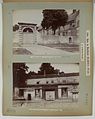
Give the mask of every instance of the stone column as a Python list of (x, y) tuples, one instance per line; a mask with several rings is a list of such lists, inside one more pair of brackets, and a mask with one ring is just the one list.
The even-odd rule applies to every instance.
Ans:
[(40, 89), (40, 96), (42, 99), (42, 89)]
[(23, 43), (23, 35), (22, 26), (20, 24), (19, 29), (19, 44), (22, 45)]
[(35, 30), (33, 30), (34, 34), (34, 39), (33, 43), (36, 44), (37, 44), (37, 33), (38, 31), (36, 29), (36, 25), (33, 29)]
[(19, 97), (19, 88), (15, 87), (14, 92), (14, 97), (17, 98)]
[(58, 98), (61, 98), (61, 89), (62, 88), (58, 89)]

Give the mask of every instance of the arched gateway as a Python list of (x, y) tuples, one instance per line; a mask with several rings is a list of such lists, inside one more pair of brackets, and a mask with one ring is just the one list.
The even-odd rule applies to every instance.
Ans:
[(36, 25), (38, 24), (24, 23), (18, 23), (19, 27), (19, 43), (20, 45), (24, 45), (35, 44), (37, 42), (36, 33)]

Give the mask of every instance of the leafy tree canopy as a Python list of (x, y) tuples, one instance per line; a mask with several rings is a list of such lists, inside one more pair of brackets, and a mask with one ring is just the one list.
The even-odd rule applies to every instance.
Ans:
[(27, 75), (26, 70), (27, 72), (29, 67), (25, 65), (27, 64), (23, 63), (13, 63), (13, 80), (14, 78), (13, 82), (13, 86), (21, 87), (25, 86), (25, 82), (27, 78)]
[(19, 25), (15, 24), (13, 27), (13, 31), (17, 31), (19, 29)]
[(51, 27), (54, 32), (54, 35), (57, 28), (61, 28), (59, 27), (62, 26), (64, 27), (67, 22), (68, 18), (68, 16), (67, 12), (63, 9), (64, 10), (60, 10), (56, 9), (58, 10), (55, 9), (51, 10), (53, 9), (49, 10), (47, 9), (43, 10), (43, 19), (41, 23), (41, 24), (44, 30), (45, 28), (46, 30), (50, 28)]
[(45, 74), (43, 73), (48, 74), (56, 74), (54, 73), (58, 74), (58, 70), (55, 70), (53, 66), (52, 67), (50, 63), (42, 63), (40, 69), (40, 71), (38, 73), (41, 75)]

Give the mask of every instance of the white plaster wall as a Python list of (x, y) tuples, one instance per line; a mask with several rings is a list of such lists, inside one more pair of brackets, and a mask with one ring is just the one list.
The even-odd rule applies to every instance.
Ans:
[(53, 80), (55, 85), (57, 83), (62, 83), (64, 79), (65, 80), (68, 82), (72, 82), (76, 79), (77, 82), (79, 82), (79, 76), (73, 76), (71, 77), (58, 77), (50, 78), (46, 78), (32, 79), (28, 79), (27, 82), (28, 85), (34, 84), (38, 84), (36, 83), (39, 82), (39, 84), (46, 84), (47, 80), (48, 81), (48, 85), (49, 83), (50, 85)]
[(39, 44), (42, 44), (44, 42), (41, 36), (41, 32), (40, 34), (37, 30), (36, 32), (36, 36), (35, 36), (37, 40), (38, 45)]
[(28, 94), (31, 94), (31, 98), (34, 99), (35, 97), (35, 90), (31, 91), (25, 91), (24, 93), (24, 97), (27, 101), (28, 97)]
[(36, 37), (34, 33), (23, 33), (23, 44), (31, 44), (35, 43), (36, 39)]
[(46, 91), (46, 100), (55, 100), (55, 91)]
[(19, 41), (19, 33), (20, 32), (16, 31), (14, 32), (13, 33), (13, 43), (18, 43)]
[(68, 90), (68, 98), (72, 98), (72, 94), (71, 91)]
[(42, 99), (42, 89), (40, 89), (40, 95)]
[(78, 94), (73, 94), (72, 96), (73, 100), (77, 100), (78, 98)]
[(58, 98), (61, 98), (61, 89), (62, 88), (58, 89)]
[(16, 99), (19, 95), (19, 88), (15, 87), (14, 92), (16, 93), (14, 95)]

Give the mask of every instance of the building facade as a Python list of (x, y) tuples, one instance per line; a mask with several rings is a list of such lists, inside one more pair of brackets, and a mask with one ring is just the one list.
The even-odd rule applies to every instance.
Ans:
[(18, 30), (13, 32), (13, 41), (14, 43), (18, 43), (19, 46), (27, 45), (36, 44), (55, 44), (62, 43), (77, 44), (79, 43), (79, 37), (78, 39), (79, 33), (79, 10), (73, 10), (73, 12), (69, 15), (68, 16), (68, 20), (65, 26), (63, 26), (65, 27), (61, 26), (59, 31), (59, 29), (56, 29), (55, 35), (53, 35), (53, 31), (52, 31), (51, 27), (47, 30), (43, 30), (42, 26), (38, 27), (37, 28), (37, 24), (27, 23), (18, 23), (19, 28)]
[(15, 88), (14, 96), (14, 100), (21, 99), (23, 99), (27, 101), (35, 101), (36, 99), (40, 100), (44, 99), (42, 100), (48, 100), (46, 101), (50, 100), (53, 101), (59, 99), (57, 100), (62, 99), (73, 99), (77, 100), (78, 99), (79, 87), (79, 76), (73, 76), (69, 77), (59, 77), (45, 78), (29, 79), (27, 79), (26, 83), (26, 87)]
[(36, 35), (36, 25), (38, 24), (26, 23), (18, 23), (19, 29), (18, 30), (13, 32), (13, 37), (14, 35), (13, 41), (14, 43), (18, 43), (20, 46), (23, 45), (36, 44), (37, 40)]
[(68, 15), (68, 19), (66, 24), (63, 28), (63, 26), (60, 26), (60, 30), (59, 27), (57, 30), (56, 28), (55, 35), (53, 35), (53, 32), (51, 28), (50, 28), (47, 30), (43, 30), (43, 28), (41, 27), (38, 28), (38, 30), (41, 34), (42, 39), (43, 39), (47, 41), (48, 40), (49, 42), (49, 39), (52, 44), (52, 40), (55, 39), (55, 44), (58, 43), (65, 43), (74, 44), (78, 44), (79, 42), (79, 36), (78, 38), (79, 34), (79, 10), (75, 10), (75, 8), (72, 13)]
[(72, 11), (74, 12), (69, 15), (67, 23), (64, 28), (64, 33), (63, 31), (64, 36), (68, 36), (68, 42), (71, 43), (79, 43), (78, 37), (79, 35), (79, 10), (74, 10)]

